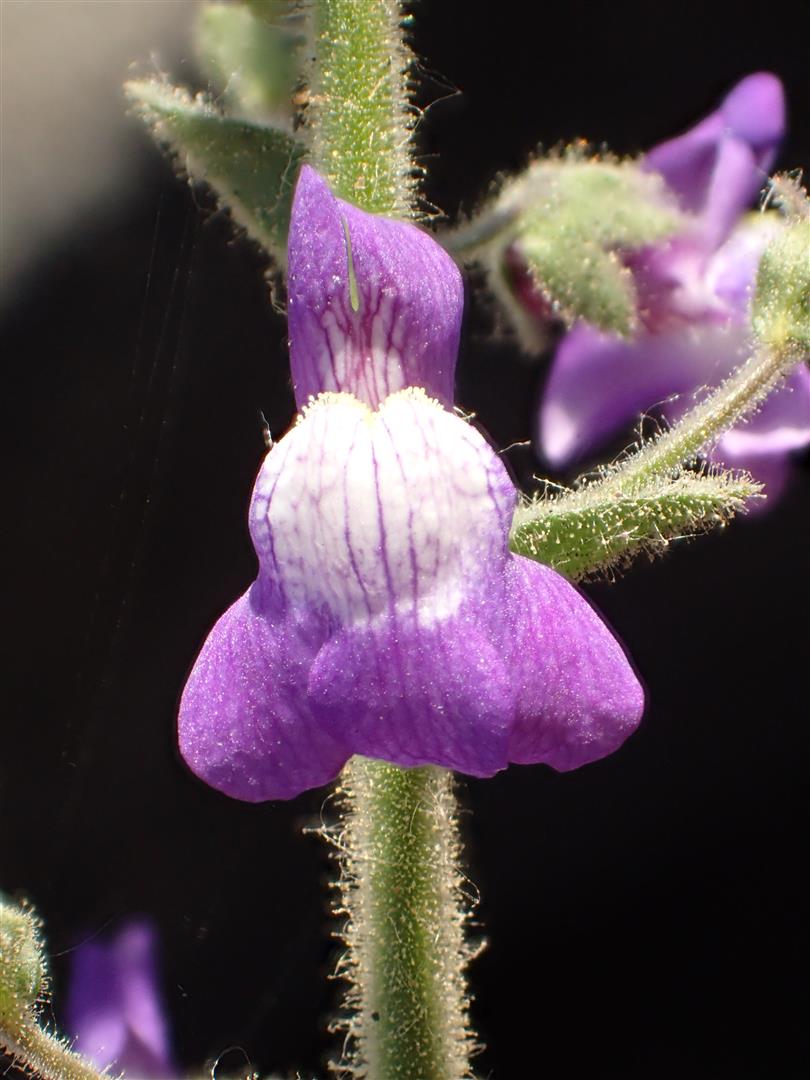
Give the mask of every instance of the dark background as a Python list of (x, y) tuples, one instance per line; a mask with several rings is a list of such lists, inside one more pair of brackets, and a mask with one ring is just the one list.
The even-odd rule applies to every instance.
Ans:
[[(293, 414), (283, 320), (269, 304), (261, 255), (173, 173), (144, 135), (139, 192), (112, 220), (81, 220), (1, 327), (5, 374), (4, 465), (7, 690), (1, 754), (2, 888), (32, 900), (46, 921), (58, 1015), (72, 946), (136, 911), (153, 915), (162, 932), (165, 982), (178, 1056), (186, 1068), (238, 1046), (265, 1072), (322, 1076), (331, 1041), (321, 1033), (334, 998), (322, 844), (300, 832), (320, 811), (323, 790), (285, 804), (241, 805), (204, 788), (178, 762), (173, 741), (174, 712), (185, 675), (210, 625), (255, 574), (245, 523), (249, 492), (263, 451), (257, 408), (281, 434)], [(475, 1018), (488, 1048), (477, 1066), (484, 1077), (804, 1077), (810, 1061), (806, 863), (810, 470), (806, 459), (777, 509), (688, 545), (674, 544), (667, 558), (589, 590), (629, 649), (648, 687), (650, 704), (641, 730), (612, 758), (565, 776), (541, 767), (514, 767), (492, 780), (462, 782), (470, 874), (483, 895), (477, 914), (491, 944), (474, 966)], [(767, 67), (785, 79), (792, 127), (780, 165), (810, 165), (810, 95), (807, 6), (800, 2), (743, 16), (737, 4), (647, 4), (494, 5), (484, 17), (467, 4), (423, 0), (416, 8), (415, 45), (429, 72), (419, 142), (431, 173), (428, 197), (451, 217), (473, 207), (497, 170), (518, 167), (534, 145), (582, 136), (634, 153), (696, 121), (743, 74)], [(502, 447), (529, 436), (544, 366), (525, 362), (508, 342), (488, 340), (490, 320), (480, 305), (468, 318), (459, 371), (459, 398)], [(539, 465), (520, 449), (508, 457), (523, 480)], [(232, 1050), (221, 1067), (243, 1069), (244, 1053)]]

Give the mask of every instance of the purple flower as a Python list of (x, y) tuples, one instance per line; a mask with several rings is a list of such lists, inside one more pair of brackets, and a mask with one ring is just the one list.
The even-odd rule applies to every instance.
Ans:
[[(561, 466), (592, 451), (603, 440), (634, 420), (643, 411), (656, 407), (667, 420), (674, 421), (694, 403), (696, 394), (717, 385), (745, 359), (750, 348), (749, 303), (759, 259), (770, 238), (782, 227), (775, 215), (744, 215), (764, 183), (784, 131), (784, 105), (781, 84), (773, 75), (759, 72), (741, 81), (714, 112), (685, 134), (660, 145), (647, 154), (646, 167), (659, 172), (692, 219), (691, 228), (666, 243), (624, 256), (637, 287), (641, 330), (634, 340), (624, 340), (580, 322), (565, 336), (554, 358), (539, 416), (539, 446), (550, 465)], [(802, 365), (748, 422), (727, 432), (710, 452), (711, 460), (750, 471), (774, 498), (788, 477), (788, 452), (810, 444), (810, 372)]]
[(74, 953), (69, 980), (65, 1027), (75, 1036), (75, 1049), (99, 1068), (145, 1080), (178, 1076), (171, 1057), (157, 970), (157, 943), (154, 928), (146, 920), (127, 921), (108, 941), (92, 940), (80, 945)]
[(487, 777), (512, 762), (546, 762), (559, 769), (571, 769), (615, 750), (640, 721), (644, 694), (620, 646), (583, 596), (550, 568), (510, 554), (507, 541), (517, 494), (500, 458), (476, 429), (452, 411), (452, 388), (463, 302), (461, 278), (453, 262), (427, 234), (408, 224), (369, 215), (334, 197), (318, 174), (305, 167), (296, 190), (289, 238), (289, 330), (293, 380), (301, 413), (291, 431), (268, 453), (255, 484), (249, 526), (260, 566), (257, 580), (214, 626), (188, 679), (179, 713), (180, 752), (197, 775), (230, 796), (252, 801), (288, 797), (332, 780), (353, 753), (412, 767), (429, 763)]

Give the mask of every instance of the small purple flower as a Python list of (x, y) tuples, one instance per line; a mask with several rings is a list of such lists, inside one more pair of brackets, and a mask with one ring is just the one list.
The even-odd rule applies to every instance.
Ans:
[[(621, 339), (579, 322), (564, 338), (554, 358), (539, 416), (539, 447), (551, 466), (562, 466), (592, 451), (600, 442), (634, 420), (640, 412), (656, 407), (668, 421), (674, 421), (695, 402), (695, 394), (717, 385), (746, 359), (750, 347), (749, 304), (759, 259), (767, 243), (782, 226), (776, 215), (745, 215), (765, 181), (784, 131), (784, 104), (781, 84), (775, 76), (760, 72), (741, 81), (714, 112), (689, 131), (651, 150), (645, 166), (660, 173), (693, 222), (689, 230), (665, 243), (624, 256), (637, 287), (641, 330), (634, 340)], [(810, 445), (810, 372), (802, 365), (750, 420), (724, 435), (710, 453), (711, 460), (748, 471), (767, 486), (768, 495), (775, 498), (788, 477), (788, 452)]]
[(66, 1027), (75, 1037), (75, 1049), (100, 1069), (144, 1080), (164, 1080), (179, 1075), (172, 1061), (158, 978), (156, 934), (151, 924), (139, 918), (126, 923), (107, 941), (91, 940), (79, 946), (73, 956), (69, 982), (66, 1012)]
[(486, 777), (514, 762), (546, 762), (559, 769), (572, 769), (615, 750), (639, 723), (644, 694), (621, 647), (582, 595), (552, 569), (509, 553), (508, 537), (517, 494), (500, 458), (476, 429), (452, 411), (453, 382), (463, 302), (462, 282), (454, 263), (428, 235), (411, 225), (370, 215), (334, 197), (317, 173), (305, 167), (295, 192), (289, 242), (289, 323), (292, 376), (301, 413), (291, 431), (268, 453), (255, 484), (249, 526), (260, 565), (257, 580), (214, 626), (188, 679), (179, 713), (180, 752), (197, 775), (232, 797), (253, 801), (289, 797), (332, 780), (353, 753), (412, 767), (430, 763)]

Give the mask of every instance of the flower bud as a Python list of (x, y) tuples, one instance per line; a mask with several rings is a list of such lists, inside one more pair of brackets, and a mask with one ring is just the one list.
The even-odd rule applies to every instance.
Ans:
[(791, 224), (773, 240), (765, 250), (759, 264), (752, 313), (752, 323), (755, 334), (766, 347), (797, 359), (810, 354), (810, 217), (804, 217)]
[(32, 1010), (40, 994), (45, 976), (45, 965), (42, 953), (39, 932), (39, 921), (31, 910), (0, 900), (0, 1020)]

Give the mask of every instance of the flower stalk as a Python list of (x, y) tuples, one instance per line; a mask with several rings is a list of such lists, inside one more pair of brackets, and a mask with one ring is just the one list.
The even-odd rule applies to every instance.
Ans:
[[(325, 831), (335, 845), (340, 870), (338, 914), (346, 918), (342, 933), (347, 949), (336, 972), (349, 983), (344, 999), (345, 1013), (333, 1027), (347, 1034), (342, 1058), (333, 1068), (376, 1080), (458, 1080), (470, 1076), (469, 1055), (475, 1043), (468, 1025), (468, 1000), (464, 972), (472, 951), (463, 939), (466, 914), (462, 903), (457, 815), (452, 773), (435, 767), (408, 769), (355, 756), (344, 771), (341, 782), (341, 822), (335, 832)], [(402, 218), (413, 216), (415, 170), (409, 153), (408, 54), (402, 39), (403, 14), (395, 0), (322, 0), (312, 8), (316, 60), (312, 77), (312, 161), (340, 195), (365, 210)]]
[(389, 1080), (459, 1080), (470, 1075), (468, 1061), (474, 1043), (467, 1024), (467, 995), (463, 970), (473, 950), (463, 941), (466, 915), (462, 902), (459, 847), (453, 777), (449, 771), (430, 767), (405, 770), (391, 764), (355, 757), (344, 772), (340, 789), (343, 805), (343, 823), (334, 839), (341, 869), (339, 910), (347, 916), (343, 936), (348, 949), (336, 972), (350, 984), (345, 999), (347, 1014), (333, 1026), (347, 1035), (345, 1057), (337, 1069), (349, 1067), (358, 1075)]

